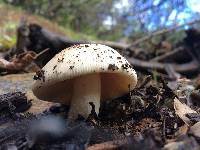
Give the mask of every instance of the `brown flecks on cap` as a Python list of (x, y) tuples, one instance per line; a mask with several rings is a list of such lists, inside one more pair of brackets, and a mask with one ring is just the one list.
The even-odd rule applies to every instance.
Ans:
[(74, 67), (75, 66), (71, 66), (68, 68), (72, 70)]
[(109, 64), (108, 69), (108, 70), (112, 70), (112, 71), (120, 69), (114, 64)]
[(126, 69), (131, 68), (131, 67), (132, 66), (127, 63), (123, 64), (122, 64), (121, 68), (122, 66), (122, 69)]
[(121, 59), (121, 57), (117, 57), (117, 59)]
[(102, 67), (99, 68), (102, 70), (104, 70), (104, 68)]
[(95, 50), (97, 50), (97, 48), (92, 48)]
[(112, 59), (114, 57), (110, 56), (108, 56)]
[(63, 56), (62, 58), (58, 58), (58, 62), (63, 62), (64, 58)]
[(36, 80), (43, 80), (41, 81), (45, 82), (44, 70), (39, 70), (41, 71), (37, 71), (36, 74), (37, 75), (34, 75), (33, 79)]
[(53, 73), (57, 73), (57, 70), (54, 70)]
[(89, 47), (89, 45), (85, 45), (85, 47)]
[(54, 71), (57, 66), (56, 64), (53, 68)]
[(111, 51), (112, 53), (116, 53), (112, 50)]

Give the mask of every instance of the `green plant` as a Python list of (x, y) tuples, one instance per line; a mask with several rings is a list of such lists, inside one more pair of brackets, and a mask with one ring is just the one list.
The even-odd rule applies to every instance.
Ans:
[(152, 76), (154, 81), (157, 83), (158, 79), (158, 73), (156, 69), (153, 69), (152, 72)]
[(4, 23), (0, 30), (1, 30), (0, 41), (0, 43), (1, 51), (5, 51), (9, 49), (15, 45), (16, 43), (16, 35), (15, 33), (17, 25), (16, 23), (12, 21), (7, 21), (9, 22), (4, 22)]

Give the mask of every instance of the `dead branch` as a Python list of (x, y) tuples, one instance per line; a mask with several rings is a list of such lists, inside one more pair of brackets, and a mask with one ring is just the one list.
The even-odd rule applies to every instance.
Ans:
[(171, 65), (174, 69), (175, 71), (180, 73), (187, 74), (193, 72), (199, 72), (199, 64), (194, 60), (188, 63), (182, 64), (166, 63), (153, 62), (145, 61), (133, 58), (128, 58), (128, 61), (137, 69), (143, 69), (141, 70), (148, 69), (155, 69), (160, 71), (164, 71), (165, 73), (165, 66), (167, 65)]
[[(186, 57), (188, 57), (187, 51), (186, 53), (183, 47), (179, 47), (175, 49), (174, 50), (159, 56), (155, 57), (152, 59), (150, 60), (156, 62), (156, 61), (159, 62), (164, 62), (168, 61), (168, 62), (177, 60), (178, 58), (179, 60), (179, 56), (181, 60), (182, 58), (183, 60), (183, 57), (185, 58)], [(183, 54), (181, 55), (180, 57), (180, 54)], [(185, 55), (185, 57), (184, 56), (182, 56), (183, 55)]]
[(165, 70), (167, 73), (169, 77), (170, 78), (174, 80), (178, 80), (181, 76), (180, 74), (175, 71), (171, 64), (167, 64), (166, 66), (165, 64)]
[[(23, 42), (27, 42), (23, 44), (20, 45), (26, 45), (26, 49), (29, 50), (34, 50), (35, 53), (39, 53), (44, 49), (48, 48), (49, 50), (45, 52), (45, 57), (37, 57), (37, 59), (36, 63), (41, 67), (45, 65), (53, 56), (62, 50), (66, 48), (76, 44), (93, 43), (97, 43), (106, 45), (123, 52), (126, 50), (133, 51), (135, 50), (134, 46), (129, 46), (128, 44), (124, 44), (115, 42), (107, 41), (74, 41), (60, 35), (58, 35), (47, 30), (36, 24), (31, 24), (27, 25), (25, 24), (21, 24), (24, 26), (19, 26), (23, 29), (25, 25), (29, 31), (29, 35), (27, 36), (22, 36), (27, 38), (29, 38)], [(176, 49), (175, 50), (175, 51), (165, 54), (154, 59), (150, 62), (144, 61), (138, 59), (132, 58), (128, 58), (132, 65), (139, 69), (157, 69), (158, 71), (162, 71), (166, 72), (166, 66), (170, 66), (170, 68), (174, 68), (174, 72), (183, 73), (189, 73), (193, 71), (197, 71), (199, 66), (198, 65), (195, 61), (190, 61), (193, 59), (189, 57), (188, 56), (188, 51), (181, 47)], [(6, 60), (1, 60), (1, 63), (5, 64), (6, 68), (13, 68), (9, 70), (20, 70), (28, 64), (30, 62), (24, 62), (17, 60), (12, 60), (11, 63), (7, 62), (4, 61)], [(185, 23), (184, 25), (177, 26), (170, 28), (166, 30), (158, 31), (149, 35), (141, 40), (139, 41), (144, 41), (148, 38), (152, 37), (153, 36), (172, 31), (179, 27), (186, 25)], [(199, 20), (197, 20), (186, 24), (188, 25), (190, 25), (199, 22)], [(186, 64), (177, 64), (174, 62), (180, 62)], [(32, 61), (36, 59), (34, 55), (31, 61)], [(160, 61), (166, 63), (159, 63), (154, 61)], [(178, 60), (177, 54), (181, 55)], [(24, 31), (22, 30), (18, 30), (18, 32)], [(128, 53), (126, 56), (128, 57)], [(183, 58), (182, 60), (182, 56), (184, 56)], [(133, 44), (134, 45), (135, 41)], [(16, 50), (18, 49), (17, 47)]]
[(163, 34), (174, 31), (175, 30), (178, 28), (181, 28), (185, 26), (186, 25), (192, 25), (200, 22), (200, 20), (195, 20), (181, 25), (177, 25), (167, 29), (163, 29), (149, 34), (149, 35), (143, 37), (135, 41), (126, 48), (128, 49), (132, 49), (132, 47), (134, 47), (143, 42), (153, 37), (154, 36), (160, 35)]
[(7, 61), (6, 59), (2, 58), (0, 58), (0, 69), (9, 73), (10, 72), (17, 72), (25, 70), (26, 67), (28, 66), (36, 59), (44, 53), (48, 51), (48, 49), (46, 49), (42, 51), (38, 54), (34, 53), (36, 52), (30, 51), (24, 52), (18, 55), (16, 55), (10, 60), (12, 61)]

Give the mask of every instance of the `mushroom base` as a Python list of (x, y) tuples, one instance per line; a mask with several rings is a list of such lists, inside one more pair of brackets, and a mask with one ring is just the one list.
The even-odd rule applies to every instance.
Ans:
[(79, 114), (84, 117), (87, 118), (90, 113), (91, 113), (91, 109), (92, 109), (89, 103), (90, 102), (92, 102), (95, 106), (95, 111), (98, 115), (100, 106), (101, 84), (100, 74), (99, 76), (99, 74), (92, 74), (90, 75), (79, 77), (74, 81), (74, 92), (72, 97), (71, 102), (70, 108), (68, 116), (69, 119), (75, 119), (78, 117), (78, 113)]

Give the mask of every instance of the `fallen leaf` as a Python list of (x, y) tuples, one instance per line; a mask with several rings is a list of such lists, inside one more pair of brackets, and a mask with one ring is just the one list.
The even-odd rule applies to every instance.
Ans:
[(174, 100), (174, 105), (175, 113), (189, 126), (191, 126), (192, 122), (191, 121), (186, 115), (186, 114), (191, 113), (197, 113), (197, 112), (193, 110), (185, 104), (180, 102), (176, 97)]
[(189, 133), (196, 137), (196, 138), (200, 139), (200, 122), (198, 122), (192, 126), (189, 131)]

